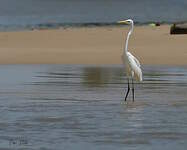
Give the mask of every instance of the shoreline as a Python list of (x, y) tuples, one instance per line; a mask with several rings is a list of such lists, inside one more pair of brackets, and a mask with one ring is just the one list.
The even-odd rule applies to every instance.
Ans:
[[(63, 23), (57, 22), (59, 23), (51, 22), (46, 22), (44, 23), (33, 24), (29, 24), (19, 25), (19, 24), (15, 26), (16, 25), (0, 25), (0, 32), (5, 32), (24, 31), (41, 30), (61, 29), (76, 28), (88, 28), (105, 27), (122, 27), (125, 25), (121, 25), (115, 22), (90, 22), (78, 23), (80, 22), (74, 23)], [(163, 26), (164, 25), (180, 24), (184, 24), (187, 23), (187, 21), (185, 20), (183, 21), (155, 21), (137, 22), (135, 20), (134, 24), (136, 27), (143, 26), (149, 26), (149, 25), (158, 23), (158, 24)]]
[[(115, 22), (88, 22), (86, 23), (44, 23), (32, 25), (18, 25), (16, 26), (12, 25), (6, 26), (8, 25), (0, 25), (0, 32), (16, 32), (24, 31), (41, 30), (52, 30), (63, 29), (80, 28), (90, 28), (105, 27), (103, 28), (112, 27), (114, 28), (127, 26), (129, 25), (122, 25)], [(159, 23), (161, 25), (171, 25), (175, 23), (176, 24), (180, 24), (187, 23), (187, 21), (169, 22), (163, 21), (161, 22), (149, 21), (147, 22), (135, 22), (135, 24), (133, 24), (137, 27), (142, 26), (149, 26), (151, 24)]]
[[(123, 48), (125, 42), (125, 38), (129, 29), (129, 26), (109, 27), (104, 26), (100, 27), (79, 27), (52, 29), (48, 29), (21, 31), (12, 31), (0, 32), (0, 64), (90, 64), (94, 65), (105, 64), (122, 64), (121, 60), (121, 56)], [(129, 51), (138, 58), (141, 64), (150, 65), (187, 65), (187, 35), (169, 35), (170, 25), (162, 25), (157, 27), (145, 26), (135, 26), (135, 30), (130, 38), (129, 45)]]

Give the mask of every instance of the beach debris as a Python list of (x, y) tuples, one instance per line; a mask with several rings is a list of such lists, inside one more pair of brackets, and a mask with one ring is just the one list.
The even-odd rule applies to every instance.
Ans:
[(183, 23), (185, 24), (173, 24), (170, 28), (170, 34), (187, 34), (187, 23)]
[(158, 22), (154, 23), (150, 23), (149, 26), (156, 27), (156, 26), (160, 26), (160, 23)]

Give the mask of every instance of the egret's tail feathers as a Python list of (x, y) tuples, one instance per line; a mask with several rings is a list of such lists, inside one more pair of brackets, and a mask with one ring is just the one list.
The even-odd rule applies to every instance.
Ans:
[(134, 72), (134, 74), (136, 81), (140, 81), (139, 82), (143, 81), (143, 78), (141, 68), (137, 68)]

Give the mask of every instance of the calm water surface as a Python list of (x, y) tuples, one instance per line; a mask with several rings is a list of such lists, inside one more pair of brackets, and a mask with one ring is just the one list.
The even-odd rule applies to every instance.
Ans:
[(0, 65), (0, 148), (9, 150), (14, 149), (49, 150), (53, 149), (57, 150), (66, 149), (80, 150), (84, 149), (95, 150), (112, 150), (116, 149), (121, 150), (127, 149), (134, 150), (138, 150), (142, 149), (146, 150), (155, 149), (175, 150), (177, 149), (182, 150), (187, 148), (187, 72), (185, 67), (175, 67), (143, 66), (144, 78), (144, 82), (140, 84), (136, 84), (136, 98), (133, 104), (131, 100), (131, 94), (127, 103), (123, 102), (125, 93), (124, 92), (127, 86), (123, 70), (121, 66), (102, 66), (98, 67), (94, 66), (62, 65)]
[(0, 0), (0, 30), (8, 30), (27, 29), (44, 27), (49, 28), (53, 27), (55, 28), (61, 26), (68, 25), (72, 25), (88, 23), (112, 23), (123, 19), (132, 18), (136, 22), (140, 23), (155, 22), (155, 21), (168, 23), (173, 22), (187, 21), (187, 0)]

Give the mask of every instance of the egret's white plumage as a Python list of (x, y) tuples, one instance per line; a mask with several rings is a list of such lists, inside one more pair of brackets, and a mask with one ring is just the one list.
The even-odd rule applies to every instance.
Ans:
[(137, 81), (142, 81), (142, 72), (140, 66), (140, 62), (129, 52), (128, 51), (126, 55), (123, 54), (122, 56), (122, 60), (125, 67), (126, 71), (127, 78), (133, 78)]
[[(126, 74), (128, 79), (128, 89), (125, 99), (125, 101), (127, 97), (129, 92), (130, 87), (129, 86), (129, 80), (132, 79), (132, 85), (133, 83), (133, 79), (137, 80), (135, 81), (140, 81), (144, 80), (142, 78), (142, 72), (140, 63), (136, 57), (134, 56), (129, 52), (128, 51), (128, 44), (129, 38), (130, 36), (133, 31), (134, 25), (133, 20), (129, 19), (124, 21), (120, 21), (117, 23), (121, 23), (130, 24), (131, 26), (131, 28), (129, 32), (128, 33), (126, 41), (124, 50), (122, 55), (122, 59), (124, 66), (126, 70)], [(134, 85), (133, 87), (133, 101), (134, 99)]]

